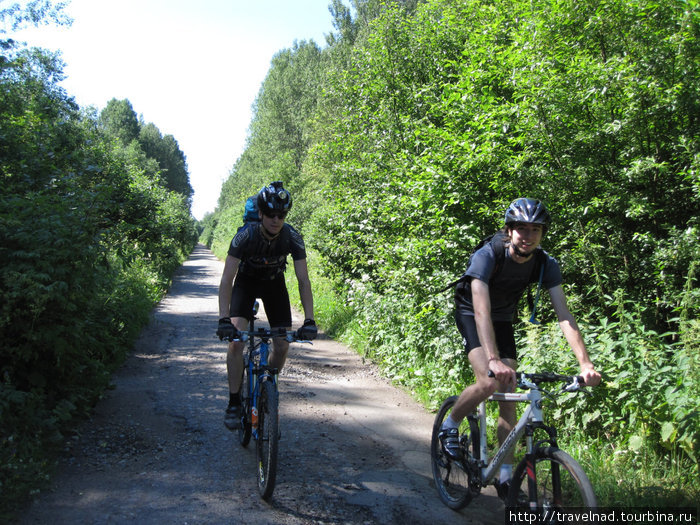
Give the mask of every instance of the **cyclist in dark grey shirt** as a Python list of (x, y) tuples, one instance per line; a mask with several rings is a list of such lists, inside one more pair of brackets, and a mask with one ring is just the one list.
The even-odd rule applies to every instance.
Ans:
[[(537, 257), (531, 257), (523, 262), (516, 261), (510, 250), (506, 249), (504, 255), (503, 266), (493, 278), (492, 276), (496, 267), (496, 256), (491, 244), (487, 243), (474, 253), (466, 273), (470, 281), (474, 278), (489, 284), (491, 308), (491, 320), (496, 321), (513, 321), (516, 313), (518, 303), (529, 283), (530, 276), (537, 271), (536, 264), (544, 264), (544, 270), (542, 280), (542, 288), (547, 290), (562, 284), (562, 276), (558, 262), (544, 251), (543, 256), (544, 260), (538, 262)], [(474, 316), (471, 286), (467, 285), (459, 288), (461, 292), (456, 295), (457, 309), (461, 315)]]
[[(590, 359), (577, 324), (568, 308), (562, 285), (562, 278), (558, 262), (540, 249), (539, 245), (550, 222), (549, 214), (541, 201), (521, 198), (512, 202), (505, 214), (505, 251), (502, 263), (497, 262), (493, 244), (487, 243), (475, 253), (466, 272), (467, 280), (457, 288), (455, 316), (476, 381), (462, 392), (450, 415), (445, 421), (439, 435), (445, 453), (452, 458), (458, 458), (461, 454), (458, 438), (458, 427), (462, 420), (477, 408), (478, 404), (496, 391), (508, 392), (514, 388), (517, 359), (513, 322), (518, 302), (529, 283), (533, 281), (536, 265), (543, 265), (542, 288), (548, 291), (561, 328), (579, 363), (581, 373), (587, 385), (598, 385), (601, 378)], [(501, 444), (516, 422), (515, 404), (511, 402), (499, 402), (498, 440)], [(512, 455), (505, 458), (496, 487), (500, 497), (505, 498), (508, 492), (513, 460)], [(497, 264), (503, 264), (494, 277)], [(489, 370), (494, 373), (495, 379), (488, 377)]]
[[(238, 330), (245, 331), (251, 319), (254, 303), (257, 298), (261, 299), (271, 328), (290, 330), (292, 322), (290, 301), (284, 278), (288, 254), (292, 257), (305, 319), (303, 326), (298, 330), (300, 339), (315, 339), (317, 331), (314, 316), (312, 291), (307, 267), (305, 246), (301, 235), (291, 226), (284, 222), (292, 203), (291, 195), (283, 188), (282, 182), (275, 182), (259, 191), (257, 201), (261, 222), (247, 224), (237, 232), (230, 244), (219, 288), (219, 325), (216, 334), (224, 338)], [(243, 367), (243, 352), (245, 344), (240, 341), (233, 341), (228, 345), (227, 364), (229, 391), (229, 402), (225, 415), (224, 423), (231, 430), (238, 428), (240, 421), (240, 392)], [(285, 363), (289, 344), (283, 337), (274, 338), (269, 360), (270, 366), (281, 370)]]

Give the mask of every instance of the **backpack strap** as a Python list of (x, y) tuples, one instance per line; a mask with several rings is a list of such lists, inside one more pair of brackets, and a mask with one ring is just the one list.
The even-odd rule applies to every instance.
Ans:
[(433, 293), (436, 294), (434, 295), (440, 294), (452, 288), (469, 279), (468, 275), (464, 274), (458, 279), (453, 281), (443, 288)]
[(495, 257), (495, 265), (489, 280), (490, 284), (500, 272), (504, 266), (506, 245), (505, 240), (508, 237), (503, 233), (500, 232), (493, 235), (489, 242), (494, 253)]
[(531, 314), (529, 322), (536, 325), (540, 325), (540, 322), (536, 320), (536, 312), (541, 290), (545, 268), (547, 262), (547, 258), (544, 252), (541, 248), (538, 248), (536, 256), (537, 258), (537, 262), (535, 270), (539, 264), (539, 278), (534, 301), (531, 300), (531, 292), (528, 288), (528, 301), (530, 302)]

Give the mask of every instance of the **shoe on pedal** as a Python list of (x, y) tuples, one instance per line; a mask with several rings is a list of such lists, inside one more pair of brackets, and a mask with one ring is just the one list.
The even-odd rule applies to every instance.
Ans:
[(443, 451), (450, 460), (460, 460), (463, 458), (463, 454), (459, 439), (459, 432), (458, 428), (441, 428), (438, 434), (438, 437), (441, 443)]
[(226, 409), (224, 421), (225, 426), (230, 430), (235, 430), (239, 428), (241, 423), (241, 409), (240, 405), (234, 405), (230, 406)]

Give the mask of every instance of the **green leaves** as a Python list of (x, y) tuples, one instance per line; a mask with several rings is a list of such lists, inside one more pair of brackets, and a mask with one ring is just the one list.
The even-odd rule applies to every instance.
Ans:
[[(405, 2), (357, 2), (358, 19), (333, 2), (337, 33), (324, 51), (302, 45), (278, 54), (259, 96), (249, 144), (226, 183), (207, 234), (221, 254), (239, 222), (244, 199), (274, 175), (286, 177), (295, 190), (295, 210), (308, 244), (320, 254), (318, 264), (338, 295), (352, 307), (346, 335), (363, 351), (373, 356), (394, 377), (434, 399), (461, 388), (470, 374), (452, 318), (452, 299), (431, 293), (464, 272), (467, 255), (479, 239), (501, 227), (505, 208), (515, 196), (543, 198), (554, 219), (543, 246), (561, 262), (569, 298), (578, 318), (585, 318), (593, 361), (605, 371), (607, 386), (556, 408), (561, 419), (593, 432), (607, 433), (634, 451), (651, 445), (697, 458), (697, 411), (690, 396), (700, 388), (698, 373), (676, 373), (699, 369), (697, 261), (700, 257), (697, 210), (700, 206), (700, 95), (700, 33), (698, 5), (674, 0), (581, 2), (572, 0), (530, 1), (429, 0), (408, 7)], [(566, 363), (575, 371), (570, 350), (552, 322), (538, 332), (522, 330), (524, 352), (534, 368), (559, 369)]]
[(57, 85), (61, 69), (54, 57), (37, 52), (21, 53), (0, 67), (0, 187), (0, 401), (0, 478), (3, 482), (0, 515), (36, 481), (43, 479), (53, 447), (61, 441), (61, 433), (75, 416), (87, 412), (108, 382), (110, 369), (121, 360), (146, 320), (151, 307), (165, 291), (171, 274), (195, 242), (194, 222), (189, 213), (189, 196), (166, 190), (152, 167), (156, 160), (148, 159), (135, 140), (126, 143), (98, 131), (97, 122), (79, 112), (73, 101)]

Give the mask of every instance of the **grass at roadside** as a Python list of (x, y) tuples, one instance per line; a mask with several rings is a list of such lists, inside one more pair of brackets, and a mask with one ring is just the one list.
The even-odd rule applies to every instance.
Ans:
[(617, 447), (614, 442), (605, 437), (593, 438), (582, 433), (573, 433), (571, 437), (560, 439), (560, 447), (572, 455), (583, 467), (595, 489), (599, 505), (609, 507), (646, 507), (650, 508), (673, 507), (695, 507), (700, 499), (700, 489), (695, 478), (692, 462), (686, 458), (681, 458), (671, 454), (666, 457), (661, 457), (647, 446), (635, 451)]
[[(308, 263), (314, 298), (314, 311), (317, 323), (321, 326), (324, 332), (331, 337), (342, 339), (342, 335), (351, 325), (353, 314), (352, 308), (336, 293), (330, 281), (322, 275), (317, 260), (317, 255), (310, 251), (308, 255)], [(289, 268), (286, 274), (287, 284), (292, 304), (297, 310), (301, 310), (301, 302), (299, 296), (297, 282), (293, 271)]]

